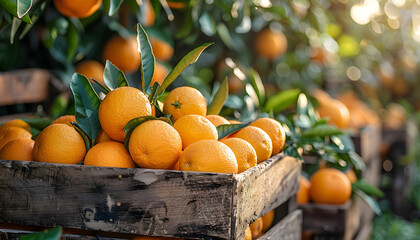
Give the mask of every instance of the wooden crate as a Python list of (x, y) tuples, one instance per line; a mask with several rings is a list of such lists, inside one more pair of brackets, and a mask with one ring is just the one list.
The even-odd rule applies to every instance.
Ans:
[[(117, 233), (194, 238), (242, 239), (246, 227), (262, 215), (286, 202), (297, 193), (302, 162), (294, 158), (277, 155), (240, 174), (227, 174), (173, 171), (166, 170), (106, 168), (86, 166), (0, 160), (0, 222), (45, 227), (61, 226), (67, 228)], [(298, 219), (291, 222), (297, 223)]]

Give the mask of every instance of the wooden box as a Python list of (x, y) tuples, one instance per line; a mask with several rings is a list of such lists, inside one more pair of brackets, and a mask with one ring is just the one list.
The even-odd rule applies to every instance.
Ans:
[[(106, 168), (86, 166), (0, 160), (0, 222), (45, 227), (61, 226), (65, 228), (116, 233), (213, 239), (242, 239), (246, 227), (252, 222), (269, 211), (285, 203), (297, 193), (302, 162), (294, 158), (277, 155), (240, 174), (227, 174), (172, 171), (166, 170)], [(285, 219), (287, 224), (299, 222), (299, 211), (292, 215)], [(293, 227), (296, 236), (300, 237), (300, 224)]]

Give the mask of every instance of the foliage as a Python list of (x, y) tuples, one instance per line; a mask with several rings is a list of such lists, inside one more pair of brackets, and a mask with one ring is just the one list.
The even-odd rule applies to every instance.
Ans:
[(411, 240), (418, 239), (420, 232), (420, 223), (418, 222), (409, 223), (409, 222), (398, 217), (389, 212), (387, 212), (380, 216), (376, 217), (373, 223), (373, 226), (371, 239), (374, 240), (399, 239), (404, 239)]
[(62, 228), (60, 227), (56, 227), (43, 231), (43, 232), (28, 234), (19, 236), (18, 239), (19, 240), (59, 240), (62, 233)]

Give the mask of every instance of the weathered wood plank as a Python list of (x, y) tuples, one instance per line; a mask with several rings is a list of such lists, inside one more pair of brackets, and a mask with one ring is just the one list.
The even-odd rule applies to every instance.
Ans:
[(296, 193), (299, 186), (299, 179), (301, 171), (301, 161), (290, 157), (285, 156), (277, 155), (255, 167), (235, 176), (236, 182), (236, 190), (237, 194), (234, 202), (233, 223), (235, 239), (242, 239), (246, 228), (249, 224), (269, 211), (279, 206)]
[(68, 228), (95, 230), (146, 235), (169, 236), (187, 236), (191, 237), (203, 235), (227, 239), (231, 237), (233, 182), (233, 174), (199, 173), (161, 170), (106, 168), (97, 167), (0, 160), (0, 222), (50, 227), (59, 225)]
[(262, 236), (257, 239), (262, 240), (280, 240), (278, 239), (287, 240), (300, 240), (301, 238), (302, 226), (302, 211), (300, 210), (295, 210), (279, 222), (268, 231)]

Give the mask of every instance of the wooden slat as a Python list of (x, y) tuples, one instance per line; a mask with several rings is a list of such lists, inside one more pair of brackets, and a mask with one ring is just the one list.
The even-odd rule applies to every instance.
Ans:
[(233, 220), (237, 222), (232, 224), (234, 227), (235, 239), (242, 239), (246, 228), (249, 224), (265, 214), (269, 211), (279, 206), (296, 193), (299, 186), (299, 179), (301, 171), (301, 161), (290, 157), (277, 155), (255, 167), (235, 176), (237, 182), (236, 187), (237, 196), (234, 200), (234, 205)]
[(287, 240), (300, 240), (301, 238), (302, 226), (302, 211), (300, 210), (295, 210), (279, 222), (268, 231), (262, 236), (257, 239), (262, 240), (280, 240), (278, 239)]
[(70, 165), (0, 160), (0, 222), (51, 227), (57, 225), (68, 228), (96, 230), (111, 232), (130, 233), (145, 235), (193, 237), (203, 235), (227, 239), (231, 237), (233, 182), (233, 174), (199, 173), (161, 170), (106, 168), (75, 165)]

